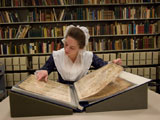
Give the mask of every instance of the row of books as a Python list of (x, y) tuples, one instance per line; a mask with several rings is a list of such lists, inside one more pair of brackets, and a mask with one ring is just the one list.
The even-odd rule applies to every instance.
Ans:
[(46, 42), (39, 42), (33, 43), (29, 43), (29, 49), (28, 47), (29, 51), (28, 49), (29, 52), (27, 52), (31, 54), (38, 53), (50, 53), (55, 50), (58, 50), (63, 47), (63, 46), (62, 42), (56, 41), (52, 41), (50, 42), (49, 40), (48, 42), (44, 43)]
[[(25, 38), (26, 35), (28, 31), (31, 27), (30, 25), (20, 25), (16, 34), (15, 38)], [(9, 38), (12, 38), (12, 36), (9, 36)], [(10, 35), (12, 35), (11, 33)], [(11, 30), (11, 32), (12, 32), (12, 31)]]
[(156, 67), (149, 67), (145, 68), (141, 67), (143, 68), (126, 68), (125, 71), (132, 73), (137, 75), (142, 76), (146, 78), (152, 79), (153, 80), (160, 79), (156, 77), (156, 73), (157, 71)]
[(48, 9), (38, 9), (36, 8), (31, 11), (32, 10), (25, 10), (26, 17), (25, 18), (27, 19), (22, 21), (19, 16), (23, 16), (23, 12), (19, 12), (19, 10), (9, 11), (0, 11), (0, 23), (22, 22), (27, 21), (27, 22), (40, 21), (53, 21), (72, 20), (96, 20), (115, 19), (123, 19), (146, 18), (155, 18), (160, 17), (156, 14), (158, 14), (153, 6), (147, 7), (148, 6), (132, 7), (128, 6), (130, 7), (116, 7), (107, 9), (101, 8), (102, 9), (92, 8), (77, 8), (73, 10), (69, 9), (70, 8), (64, 9), (54, 9), (56, 8)]
[(158, 29), (158, 27), (157, 23), (152, 23), (150, 24), (149, 22), (139, 23), (135, 23), (135, 22), (127, 24), (115, 22), (113, 25), (113, 23), (109, 24), (99, 24), (95, 26), (89, 26), (88, 28), (91, 35), (114, 35), (129, 34), (145, 34), (149, 33), (152, 34), (157, 33)]
[(41, 68), (46, 62), (48, 60), (49, 56), (32, 56), (31, 67), (33, 70), (36, 70)]
[[(159, 64), (159, 60), (160, 52), (156, 51), (152, 51), (154, 52), (121, 52), (117, 54), (115, 53), (110, 53), (96, 54), (97, 56), (105, 61), (111, 61), (115, 59), (120, 58), (122, 59), (122, 65), (125, 66), (143, 65), (146, 65)], [(50, 55), (46, 55), (48, 56), (40, 56), (22, 57), (6, 57), (0, 58), (0, 62), (4, 64), (5, 66), (5, 70), (8, 71), (15, 71), (32, 69), (33, 70), (37, 70), (41, 68), (46, 62), (48, 59)]]
[(93, 20), (98, 20), (115, 19), (126, 19), (143, 18), (155, 18), (159, 17), (155, 11), (155, 10), (156, 9), (151, 6), (150, 8), (143, 6), (139, 7), (116, 7), (107, 9), (101, 8), (103, 9), (89, 8), (77, 8), (75, 11), (65, 10), (62, 20)]
[[(114, 50), (127, 50), (144, 49), (154, 49), (158, 48), (156, 37), (146, 37), (146, 36), (142, 38), (134, 38), (116, 39), (105, 38), (103, 39), (97, 39), (95, 38), (89, 41), (89, 43), (87, 47), (87, 50), (93, 51), (97, 51)], [(16, 44), (13, 42), (0, 44), (0, 53), (1, 55), (8, 54), (27, 54), (44, 53), (50, 53), (54, 50), (58, 50), (63, 47), (63, 45), (61, 41), (55, 40), (51, 40), (53, 41), (48, 41), (44, 42), (40, 41), (36, 42), (24, 43), (16, 43)]]
[(50, 41), (44, 42), (40, 41), (32, 43), (33, 42), (27, 43), (1, 43), (0, 46), (0, 53), (1, 55), (8, 54), (27, 54), (42, 53), (50, 53), (54, 50), (59, 50), (63, 46), (62, 42), (58, 41), (53, 40), (55, 41)]
[[(159, 63), (159, 55), (160, 55), (158, 51), (155, 51), (151, 52), (133, 52), (117, 53), (119, 54), (114, 53), (96, 54), (97, 56), (105, 61), (111, 61), (115, 59), (120, 58), (122, 59), (122, 65), (125, 66), (143, 65), (150, 65), (155, 64), (155, 65)], [(31, 56), (31, 58), (25, 57), (8, 57), (0, 58), (0, 62), (4, 64), (5, 66), (6, 71), (10, 71), (25, 70), (31, 69), (33, 70), (37, 70), (41, 68), (46, 62), (48, 60), (49, 56), (48, 55), (46, 56)]]
[(19, 25), (18, 28), (14, 28), (7, 26), (7, 28), (1, 27), (0, 28), (0, 37), (1, 39), (6, 38), (25, 38), (28, 32), (28, 30), (32, 27), (29, 25)]
[(111, 61), (115, 59), (120, 58), (122, 59), (122, 65), (125, 66), (141, 65), (146, 65), (159, 64), (159, 52), (158, 52), (154, 51), (156, 52), (134, 52), (118, 53), (116, 56), (116, 53), (111, 53), (101, 54), (97, 54), (97, 56), (98, 56), (105, 61)]
[(22, 73), (6, 73), (5, 76), (6, 87), (11, 87), (16, 84), (22, 80), (24, 80), (26, 78), (28, 78), (26, 77), (30, 74), (28, 72), (24, 72)]
[(91, 8), (77, 8), (73, 10), (68, 9), (70, 8), (59, 10), (61, 9), (57, 9), (53, 8), (53, 10), (51, 9), (39, 10), (35, 9), (35, 10), (29, 12), (28, 16), (28, 20), (31, 21), (54, 21), (71, 20), (98, 20), (115, 19), (123, 19), (146, 18), (155, 18), (160, 17), (156, 14), (158, 14), (153, 6), (150, 6), (149, 8), (145, 6), (142, 6), (138, 7), (114, 7), (112, 11), (112, 8), (107, 9), (101, 8), (103, 9)]
[(141, 65), (146, 65), (159, 64), (159, 58), (158, 58), (160, 54), (160, 52), (156, 52), (156, 51), (154, 52), (132, 52), (118, 53), (117, 55), (114, 53), (98, 54), (96, 55), (98, 56), (105, 61), (111, 61), (118, 58), (121, 58), (122, 62), (122, 65), (125, 66)]
[(159, 60), (158, 57), (160, 53), (160, 52), (131, 52), (129, 53), (120, 53), (119, 55), (122, 60), (122, 65), (126, 66), (133, 65), (146, 65), (159, 64)]
[[(29, 25), (20, 25), (18, 28), (12, 27), (7, 26), (6, 28), (4, 27), (0, 27), (0, 37), (1, 39), (12, 38), (24, 38), (25, 36), (28, 37), (62, 37), (63, 35), (63, 31), (66, 31), (61, 29), (65, 29), (64, 28), (66, 29), (66, 26), (63, 26), (63, 28), (62, 27), (58, 27), (58, 26), (53, 28), (49, 27), (42, 26), (34, 27), (31, 28)], [(21, 31), (25, 30), (24, 31), (28, 30), (27, 31), (26, 33), (25, 31), (25, 35), (23, 32), (21, 32), (22, 36), (24, 37), (18, 37), (18, 34), (20, 34), (20, 30)], [(23, 29), (21, 30), (19, 29)]]
[(7, 71), (22, 70), (27, 70), (29, 68), (28, 59), (27, 57), (8, 57), (4, 58), (0, 58), (0, 62), (4, 64), (5, 66), (5, 70)]
[[(141, 23), (135, 23), (135, 22), (128, 24), (124, 24), (116, 22), (113, 24), (99, 24), (92, 26), (86, 26), (89, 30), (90, 35), (120, 35), (143, 34), (153, 34), (158, 33), (158, 25), (157, 23), (149, 24), (149, 22)], [(65, 26), (67, 25), (54, 27), (50, 26), (40, 26), (32, 27), (28, 25), (21, 25), (17, 28), (13, 27), (6, 26), (8, 27), (0, 27), (0, 39), (15, 38), (23, 38), (28, 37), (26, 38), (35, 37), (61, 37), (63, 36), (67, 26)]]
[[(87, 50), (93, 51), (97, 51), (114, 50), (127, 50), (144, 49), (155, 49), (159, 46), (157, 46), (157, 42), (156, 37), (153, 37), (149, 36), (151, 37), (135, 38), (117, 39), (94, 39), (88, 43)], [(24, 43), (16, 43), (12, 42), (8, 43), (1, 43), (0, 46), (0, 53), (1, 55), (10, 54), (27, 54), (44, 53), (50, 53), (54, 50), (58, 50), (63, 47), (63, 45), (61, 41), (55, 40), (51, 40), (53, 41), (48, 41), (44, 42), (40, 41), (36, 42)]]
[(0, 23), (7, 23), (16, 22), (20, 22), (19, 17), (17, 16), (19, 16), (17, 12), (15, 11), (0, 11)]
[[(152, 34), (157, 33), (158, 29), (158, 27), (157, 23), (153, 23), (151, 24), (148, 22), (142, 23), (144, 22), (139, 23), (135, 23), (135, 22), (128, 24), (124, 24), (116, 22), (109, 24), (99, 24), (92, 26), (86, 26), (89, 30), (90, 35), (113, 35), (130, 34), (149, 34), (147, 33)], [(39, 29), (38, 31), (40, 31), (41, 28), (41, 31), (42, 37), (47, 36), (45, 37), (59, 37), (63, 36), (64, 31), (65, 31), (67, 26), (64, 25), (63, 27), (59, 26), (52, 28), (51, 26), (47, 27), (39, 27)], [(31, 34), (32, 34), (32, 30), (31, 28), (31, 33), (30, 32), (29, 30), (29, 34)], [(32, 37), (32, 35), (29, 35), (29, 37)], [(35, 27), (34, 31), (34, 33), (36, 29)], [(39, 34), (40, 34), (40, 32), (38, 32)], [(46, 35), (45, 34), (46, 32)]]
[(138, 6), (136, 7), (132, 6), (134, 7), (127, 6), (129, 7), (114, 7), (114, 19), (124, 19), (131, 18), (129, 19), (140, 18), (154, 18), (158, 17), (157, 14), (159, 13), (157, 13), (155, 8), (152, 6), (147, 7), (149, 6), (142, 6), (138, 7)]
[(121, 38), (117, 39), (111, 38), (98, 39), (94, 38), (91, 42), (90, 40), (87, 48), (89, 49), (87, 50), (93, 51), (97, 51), (114, 50), (125, 50), (129, 49), (127, 50), (143, 49), (154, 49), (158, 48), (157, 43), (156, 37), (145, 37), (147, 36), (140, 38), (125, 38), (119, 39)]
[(158, 0), (1, 0), (0, 2), (0, 6), (26, 6), (47, 5), (63, 5), (78, 4), (100, 4), (113, 3), (111, 4), (116, 3), (124, 4), (133, 3), (143, 3), (148, 2), (152, 3), (154, 2), (158, 2)]

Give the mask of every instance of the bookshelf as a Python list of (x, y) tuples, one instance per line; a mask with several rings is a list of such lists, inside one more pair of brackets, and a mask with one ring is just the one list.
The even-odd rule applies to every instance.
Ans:
[[(150, 73), (153, 67), (156, 73), (151, 86), (153, 85), (157, 88), (153, 88), (160, 94), (159, 80), (160, 80), (159, 68), (160, 64), (160, 15), (160, 0), (76, 0), (70, 0), (72, 1), (64, 0), (2, 0), (0, 3), (0, 59), (6, 66), (9, 66), (6, 71), (10, 76), (8, 77), (15, 77), (9, 74), (16, 73), (25, 73), (23, 76), (34, 72), (37, 69), (34, 69), (32, 61), (33, 57), (40, 57), (40, 56), (47, 58), (50, 54), (52, 50), (57, 50), (64, 46), (61, 41), (66, 26), (72, 24), (85, 26), (89, 29), (91, 37), (89, 42), (88, 49), (101, 57), (106, 60), (105, 54), (114, 54), (114, 58), (121, 57), (124, 55), (129, 56), (130, 54), (139, 53), (137, 54), (151, 52), (151, 63), (146, 65), (147, 61), (143, 64), (135, 64), (127, 65), (129, 64), (122, 65), (126, 68), (136, 68), (138, 71), (138, 68), (149, 68)], [(21, 64), (25, 66), (23, 69), (13, 66), (16, 66), (13, 61), (16, 57), (20, 59), (23, 58), (26, 62)], [(23, 37), (18, 34), (18, 30), (24, 31), (20, 28), (26, 27), (24, 26), (29, 26), (28, 30), (25, 32), (21, 32)], [(157, 61), (154, 64), (154, 53), (159, 56)], [(12, 58), (9, 65), (5, 64), (8, 58)], [(14, 84), (12, 80), (11, 83), (8, 87), (10, 87)], [(37, 70), (43, 62), (38, 64)], [(131, 58), (127, 57), (125, 61)], [(17, 66), (21, 65), (17, 63)], [(151, 78), (151, 75), (148, 76)], [(144, 77), (144, 70), (143, 75)], [(147, 54), (146, 57), (147, 60)]]

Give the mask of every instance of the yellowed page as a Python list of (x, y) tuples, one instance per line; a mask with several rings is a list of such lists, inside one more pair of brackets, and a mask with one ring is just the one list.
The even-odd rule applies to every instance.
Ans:
[(71, 103), (71, 98), (70, 87), (67, 85), (59, 83), (59, 82), (48, 80), (48, 82), (45, 82), (36, 80), (35, 75), (30, 75), (28, 78), (18, 85), (21, 88), (25, 90), (29, 91), (33, 93), (39, 94), (43, 96), (45, 96), (52, 99), (66, 102)]
[(115, 80), (123, 69), (121, 66), (111, 63), (103, 67), (85, 76), (74, 84), (75, 85), (75, 89), (76, 89), (79, 100), (83, 100), (88, 97), (96, 94), (106, 87), (110, 82), (115, 81)]
[(114, 95), (114, 94), (119, 93), (124, 90), (134, 85), (134, 84), (121, 78), (117, 77), (116, 80), (108, 84), (106, 87), (96, 94), (87, 98), (84, 99), (87, 101), (93, 101), (104, 98)]

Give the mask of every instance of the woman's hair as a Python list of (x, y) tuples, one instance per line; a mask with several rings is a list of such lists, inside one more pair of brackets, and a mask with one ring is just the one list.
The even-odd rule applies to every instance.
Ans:
[(69, 36), (73, 38), (77, 41), (80, 48), (81, 49), (83, 49), (85, 46), (85, 36), (84, 32), (80, 29), (76, 27), (71, 27), (68, 31), (66, 37), (67, 38)]

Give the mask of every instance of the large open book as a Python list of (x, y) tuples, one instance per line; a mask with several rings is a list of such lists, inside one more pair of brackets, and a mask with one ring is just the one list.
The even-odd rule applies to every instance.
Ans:
[(26, 79), (17, 84), (17, 85), (13, 86), (11, 90), (15, 92), (39, 99), (52, 103), (70, 108), (76, 110), (82, 110), (86, 107), (114, 96), (122, 93), (137, 86), (145, 83), (149, 81), (144, 78), (130, 73), (124, 72), (122, 67), (118, 65), (111, 63), (95, 71), (88, 74), (81, 79), (77, 81), (72, 85), (64, 84), (54, 81), (48, 80), (48, 82), (45, 82), (36, 80), (36, 79), (35, 75), (31, 75)]

